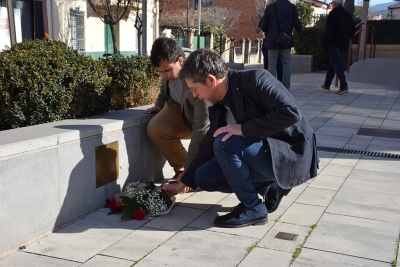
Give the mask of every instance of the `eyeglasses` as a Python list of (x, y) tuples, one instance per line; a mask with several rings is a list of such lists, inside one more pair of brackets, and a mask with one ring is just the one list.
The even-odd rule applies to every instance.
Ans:
[(198, 88), (198, 87), (194, 89), (190, 88), (189, 89), (192, 93), (196, 93), (195, 92)]
[(159, 75), (168, 76), (170, 76), (170, 72), (175, 64), (176, 64), (176, 62), (171, 66), (173, 67), (171, 67), (166, 70), (161, 71), (157, 71)]

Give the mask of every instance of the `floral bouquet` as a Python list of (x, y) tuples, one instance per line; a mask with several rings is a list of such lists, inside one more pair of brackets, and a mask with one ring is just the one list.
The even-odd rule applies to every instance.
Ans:
[(163, 189), (156, 187), (152, 181), (148, 182), (138, 182), (129, 183), (125, 191), (116, 195), (115, 198), (107, 199), (106, 203), (111, 211), (109, 214), (122, 211), (122, 215), (121, 219), (132, 218), (139, 220), (143, 219), (147, 214), (151, 216), (161, 215), (167, 213), (172, 207), (174, 203), (174, 198), (170, 198)]

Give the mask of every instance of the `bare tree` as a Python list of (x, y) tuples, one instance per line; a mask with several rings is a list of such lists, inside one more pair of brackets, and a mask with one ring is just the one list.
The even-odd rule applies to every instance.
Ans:
[(118, 47), (115, 30), (115, 25), (118, 24), (121, 19), (127, 18), (133, 6), (134, 0), (87, 0), (88, 3), (93, 10), (101, 21), (106, 24), (110, 26), (111, 34), (112, 35), (114, 54), (118, 53)]
[(142, 0), (132, 0), (133, 2), (132, 8), (134, 20), (135, 20), (134, 26), (137, 31), (138, 49), (138, 54), (142, 53), (141, 52), (141, 38), (143, 31), (143, 25), (142, 12), (141, 14), (142, 8)]
[(263, 16), (266, 5), (266, 0), (255, 0), (254, 5), (255, 3), (256, 19), (261, 20), (262, 15)]
[[(224, 34), (228, 33), (232, 31), (237, 27), (239, 18), (241, 12), (234, 10), (225, 8), (215, 7), (206, 7), (202, 12), (201, 22), (207, 25), (216, 27), (218, 32)], [(160, 18), (160, 25), (166, 27), (182, 27), (197, 28), (198, 14), (197, 10), (192, 9), (186, 10), (181, 9), (181, 10), (168, 11), (164, 13), (162, 18)]]

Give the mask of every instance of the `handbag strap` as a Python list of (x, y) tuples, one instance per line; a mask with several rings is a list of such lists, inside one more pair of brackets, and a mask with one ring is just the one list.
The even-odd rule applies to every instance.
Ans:
[(277, 2), (273, 3), (275, 12), (276, 19), (279, 32), (281, 32), (280, 26), (279, 19), (277, 12), (276, 5), (276, 3)]

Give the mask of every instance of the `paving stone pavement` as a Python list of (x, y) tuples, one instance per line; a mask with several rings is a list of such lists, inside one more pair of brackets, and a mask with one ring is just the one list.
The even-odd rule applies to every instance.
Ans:
[[(214, 227), (212, 222), (216, 216), (229, 212), (231, 207), (239, 203), (234, 194), (198, 192), (179, 195), (171, 213), (157, 217), (147, 217), (141, 221), (120, 221), (120, 215), (107, 215), (108, 209), (100, 209), (58, 231), (28, 245), (23, 249), (0, 259), (0, 266), (12, 267), (17, 266), (108, 266), (112, 267), (145, 266), (301, 266), (391, 266), (399, 260), (400, 206), (400, 139), (356, 134), (360, 128), (367, 128), (400, 131), (400, 59), (369, 59), (352, 65), (350, 74), (346, 74), (349, 85), (349, 93), (341, 96), (335, 95), (333, 85), (330, 93), (318, 89), (323, 82), (325, 73), (293, 74), (291, 90), (316, 133), (320, 160), (319, 176), (293, 189), (282, 201), (278, 210), (270, 215), (267, 225), (232, 229)], [(298, 235), (294, 241), (290, 241), (274, 238), (279, 231)], [(383, 152), (368, 155), (364, 152)]]

